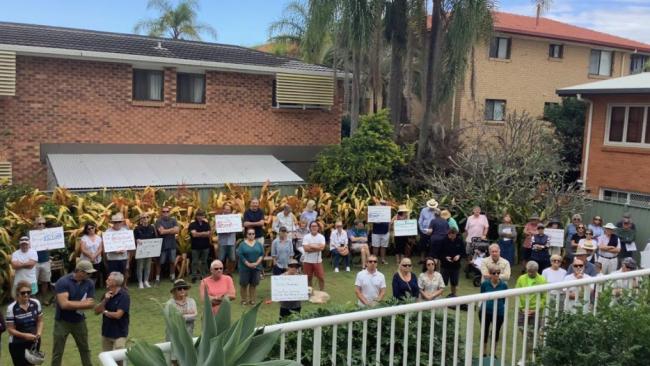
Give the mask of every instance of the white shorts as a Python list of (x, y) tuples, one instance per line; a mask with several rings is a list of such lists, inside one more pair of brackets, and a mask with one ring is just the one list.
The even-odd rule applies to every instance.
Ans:
[(47, 261), (49, 262), (37, 263), (36, 269), (37, 277), (37, 281), (40, 283), (50, 283), (51, 281), (51, 261)]
[(371, 236), (371, 242), (372, 247), (381, 247), (385, 248), (388, 247), (390, 234), (389, 233), (385, 234), (374, 234), (374, 232)]

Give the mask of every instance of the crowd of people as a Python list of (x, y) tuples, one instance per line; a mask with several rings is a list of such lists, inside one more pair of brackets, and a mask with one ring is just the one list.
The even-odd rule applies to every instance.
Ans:
[[(475, 266), (478, 273), (481, 293), (505, 290), (517, 263), (515, 255), (519, 236), (524, 236), (519, 252), (525, 273), (516, 279), (516, 288), (592, 277), (637, 268), (633, 255), (636, 250), (635, 226), (628, 214), (618, 224), (604, 224), (598, 215), (586, 226), (578, 213), (564, 229), (566, 234), (563, 246), (552, 245), (544, 229), (561, 227), (561, 222), (552, 218), (546, 225), (534, 214), (525, 225), (516, 225), (509, 214), (504, 215), (491, 244), (488, 238), (490, 222), (477, 206), (467, 218), (462, 232), (449, 210), (440, 210), (437, 200), (426, 201), (417, 219), (417, 236), (394, 236), (392, 248), (399, 268), (392, 276), (392, 296), (399, 300), (431, 301), (440, 298), (448, 287), (448, 296), (456, 297), (463, 263)], [(272, 275), (281, 276), (305, 274), (311, 287), (314, 277), (320, 291), (325, 291), (326, 279), (322, 253), (329, 252), (334, 273), (352, 271), (354, 254), (360, 257), (361, 270), (355, 275), (354, 290), (359, 307), (372, 307), (386, 298), (386, 278), (377, 266), (386, 263), (393, 222), (410, 219), (410, 210), (402, 204), (390, 221), (368, 224), (359, 219), (347, 230), (341, 220), (335, 221), (327, 241), (313, 201), (309, 201), (301, 215), (294, 215), (291, 205), (285, 204), (270, 224), (256, 198), (242, 214), (243, 239), (237, 242), (237, 233), (217, 233), (216, 247), (213, 242), (215, 230), (204, 211), (198, 210), (188, 228), (191, 239), (191, 283), (199, 282), (199, 295), (203, 302), (206, 292), (215, 315), (225, 298), (234, 301), (239, 297), (242, 305), (254, 305), (258, 300), (256, 289), (265, 274), (264, 266), (269, 264)], [(92, 222), (84, 225), (74, 271), (57, 279), (53, 287), (56, 310), (53, 332), (52, 365), (60, 365), (68, 335), (73, 335), (83, 365), (92, 365), (84, 310), (91, 310), (102, 317), (102, 350), (107, 351), (125, 347), (129, 327), (130, 299), (127, 284), (135, 266), (135, 277), (140, 290), (160, 285), (160, 280), (166, 271), (172, 284), (171, 296), (167, 304), (176, 308), (185, 320), (188, 331), (192, 334), (197, 313), (197, 302), (187, 295), (192, 284), (176, 276), (176, 237), (181, 228), (168, 207), (163, 207), (157, 220), (151, 224), (151, 213), (142, 213), (132, 229), (137, 248), (145, 239), (162, 238), (160, 256), (135, 259), (132, 250), (106, 252), (98, 229)], [(24, 236), (19, 239), (19, 249), (12, 254), (12, 266), (15, 272), (12, 294), (15, 300), (7, 308), (5, 320), (9, 336), (9, 351), (15, 365), (29, 365), (28, 354), (38, 358), (43, 327), (42, 305), (49, 306), (52, 277), (49, 252), (30, 250), (30, 237)], [(490, 329), (498, 335), (504, 318), (504, 302), (485, 303), (485, 341)], [(521, 297), (520, 323), (528, 321), (537, 308), (536, 299)], [(281, 301), (280, 318), (301, 312), (301, 301)], [(111, 225), (105, 232), (130, 230), (121, 212), (111, 216)], [(567, 311), (573, 311), (584, 289), (570, 287), (565, 304)], [(485, 255), (478, 258), (477, 243), (489, 243)], [(34, 220), (36, 231), (46, 227), (46, 219), (39, 217)], [(271, 224), (273, 240), (265, 244), (265, 226)], [(95, 288), (105, 284), (105, 293), (95, 300)], [(232, 214), (232, 205), (224, 204), (221, 214)], [(231, 276), (236, 270), (238, 274), (239, 295)], [(414, 265), (423, 265), (420, 273), (413, 272)], [(389, 205), (383, 199), (378, 205)]]

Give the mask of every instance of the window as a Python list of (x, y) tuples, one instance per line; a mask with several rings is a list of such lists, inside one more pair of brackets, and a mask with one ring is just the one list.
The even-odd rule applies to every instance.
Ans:
[(607, 125), (607, 142), (610, 143), (650, 147), (650, 129), (648, 126), (648, 120), (649, 106), (611, 106), (609, 113), (609, 117)]
[(490, 58), (505, 59), (510, 59), (511, 38), (493, 37), (490, 44), (490, 49), (489, 56)]
[(602, 189), (602, 199), (606, 201), (630, 205), (640, 206), (644, 206), (646, 207), (650, 206), (650, 195), (646, 194), (630, 192), (608, 189)]
[(203, 74), (177, 73), (177, 102), (182, 103), (193, 103), (200, 104), (205, 103), (205, 75)]
[(133, 100), (144, 101), (163, 101), (163, 71), (151, 70), (133, 69), (132, 92), (132, 96)]
[(613, 51), (591, 50), (589, 70), (589, 74), (594, 75), (607, 76), (611, 76), (612, 71)]
[(485, 119), (491, 121), (504, 121), (505, 117), (506, 100), (493, 100), (489, 99), (486, 100), (485, 113)]
[(549, 47), (549, 57), (552, 58), (559, 59), (563, 58), (563, 45), (554, 44), (550, 44)]
[(650, 57), (642, 55), (631, 55), (630, 64), (630, 74), (642, 73), (646, 64), (650, 59)]

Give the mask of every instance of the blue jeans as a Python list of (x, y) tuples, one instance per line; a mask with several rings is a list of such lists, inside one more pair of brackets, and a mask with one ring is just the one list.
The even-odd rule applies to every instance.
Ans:
[(500, 248), (501, 256), (509, 262), (511, 266), (515, 265), (514, 258), (514, 241), (510, 239), (499, 239), (498, 244)]
[(332, 251), (331, 249), (331, 254), (333, 257), (333, 262), (334, 268), (338, 268), (339, 266), (339, 262), (341, 258), (343, 259), (346, 267), (349, 267), (350, 257), (350, 255), (342, 256), (339, 254), (338, 250), (334, 249)]

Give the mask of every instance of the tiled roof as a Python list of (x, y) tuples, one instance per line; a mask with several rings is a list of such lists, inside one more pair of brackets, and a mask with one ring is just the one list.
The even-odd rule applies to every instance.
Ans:
[(4, 22), (0, 22), (0, 44), (98, 52), (176, 59), (180, 59), (277, 68), (292, 70), (314, 72), (332, 72), (330, 68), (324, 66), (305, 63), (295, 59), (275, 55), (240, 46), (152, 37), (146, 36), (47, 26)]
[(620, 48), (632, 50), (637, 50), (641, 52), (650, 52), (650, 45), (632, 40), (589, 29), (568, 24), (542, 17), (539, 20), (539, 24), (536, 23), (536, 17), (526, 16), (502, 12), (495, 12), (494, 15), (495, 20), (494, 27), (496, 31), (568, 41)]

